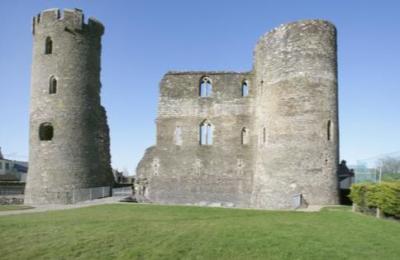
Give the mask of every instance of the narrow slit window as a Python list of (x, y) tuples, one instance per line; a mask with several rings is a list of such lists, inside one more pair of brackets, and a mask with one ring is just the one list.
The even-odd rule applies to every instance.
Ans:
[(249, 95), (249, 85), (247, 80), (245, 80), (244, 82), (243, 80), (242, 87), (242, 96), (245, 97)]
[(262, 136), (263, 144), (267, 143), (266, 142), (266, 128), (264, 127), (262, 132)]
[(243, 127), (241, 131), (241, 144), (243, 145), (247, 145), (249, 142), (249, 132), (247, 128), (245, 127)]
[(45, 54), (52, 54), (53, 48), (53, 42), (51, 38), (49, 37), (47, 37), (45, 43)]
[(48, 141), (52, 140), (54, 135), (54, 131), (53, 127), (51, 123), (42, 123), (39, 128), (39, 139), (42, 141)]
[(57, 80), (56, 78), (52, 76), (51, 78), (50, 76), (49, 87), (49, 94), (53, 94), (57, 93)]
[(331, 129), (332, 125), (331, 127), (332, 124), (330, 120), (328, 120), (327, 125), (327, 140), (330, 141), (331, 139)]
[(204, 76), (201, 80), (199, 90), (200, 97), (210, 97), (212, 93), (212, 83), (210, 79), (211, 78), (205, 77)]
[(213, 128), (212, 124), (207, 121), (204, 121), (200, 126), (200, 145), (212, 145), (213, 141)]

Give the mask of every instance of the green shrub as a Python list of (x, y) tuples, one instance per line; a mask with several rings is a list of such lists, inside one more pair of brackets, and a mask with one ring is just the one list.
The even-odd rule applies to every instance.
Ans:
[(354, 184), (351, 186), (351, 190), (349, 196), (352, 201), (360, 207), (362, 208), (366, 206), (365, 199), (365, 194), (367, 187), (368, 184)]
[(364, 194), (365, 198), (366, 206), (370, 208), (378, 208), (382, 201), (383, 195), (381, 191), (380, 186), (379, 184), (369, 184), (366, 189), (366, 191)]
[(398, 217), (400, 217), (400, 182), (396, 182), (388, 183), (390, 182), (386, 183), (383, 183), (379, 185), (381, 187), (380, 191), (381, 195), (380, 196), (380, 202), (379, 207), (384, 213)]
[(377, 184), (372, 183), (356, 184), (352, 185), (351, 191), (349, 196), (353, 202), (359, 207), (361, 211), (369, 211), (378, 208), (382, 210), (385, 214), (390, 215), (397, 217), (400, 217), (400, 181), (395, 182), (384, 182)]

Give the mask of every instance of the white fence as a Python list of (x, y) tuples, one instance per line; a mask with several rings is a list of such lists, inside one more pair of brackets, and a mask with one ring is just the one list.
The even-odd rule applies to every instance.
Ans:
[(107, 186), (105, 187), (100, 187), (81, 189), (77, 189), (72, 191), (72, 204), (82, 201), (92, 200), (107, 197), (111, 196), (110, 195), (110, 191), (111, 187)]

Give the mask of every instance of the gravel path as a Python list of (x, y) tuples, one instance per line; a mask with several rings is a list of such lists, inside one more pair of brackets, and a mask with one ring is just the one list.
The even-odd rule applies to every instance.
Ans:
[(124, 197), (109, 197), (105, 198), (99, 199), (94, 200), (81, 202), (76, 204), (62, 205), (31, 205), (35, 208), (29, 209), (18, 210), (0, 211), (0, 216), (14, 215), (25, 214), (35, 213), (40, 212), (44, 212), (58, 210), (62, 210), (80, 208), (92, 206), (97, 205), (108, 204), (117, 203)]
[[(38, 206), (33, 205), (33, 209), (18, 210), (0, 211), (0, 216), (2, 216), (24, 214), (52, 211), (57, 210), (63, 210), (79, 208), (87, 207), (96, 205), (111, 204), (118, 203), (124, 197), (109, 197), (105, 198), (99, 199), (94, 200), (81, 202), (76, 204), (64, 205), (36, 205)], [(319, 205), (311, 205), (306, 208), (299, 208), (294, 211), (309, 212), (317, 212), (321, 210), (325, 206)], [(288, 209), (287, 211), (293, 211)]]

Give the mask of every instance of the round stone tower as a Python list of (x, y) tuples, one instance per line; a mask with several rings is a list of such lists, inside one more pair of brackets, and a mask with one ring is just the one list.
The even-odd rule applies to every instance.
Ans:
[(336, 37), (336, 29), (331, 23), (319, 20), (306, 20), (283, 25), (266, 34), (259, 40), (254, 53), (254, 66), (256, 82), (259, 94), (257, 98), (257, 127), (264, 130), (264, 141), (259, 146), (252, 200), (253, 206), (265, 208), (286, 208), (293, 207), (299, 195), (303, 197), (303, 204), (337, 204), (337, 171), (339, 147), (338, 132), (337, 62)]
[(81, 9), (65, 10), (61, 13), (58, 9), (50, 9), (42, 12), (33, 19), (33, 59), (31, 85), (29, 171), (25, 196), (25, 204), (57, 204), (72, 203), (72, 190), (112, 185), (112, 174), (110, 164), (109, 141), (109, 132), (106, 119), (106, 113), (100, 102), (100, 71), (101, 37), (105, 29), (101, 23), (93, 19), (89, 19), (86, 25)]

